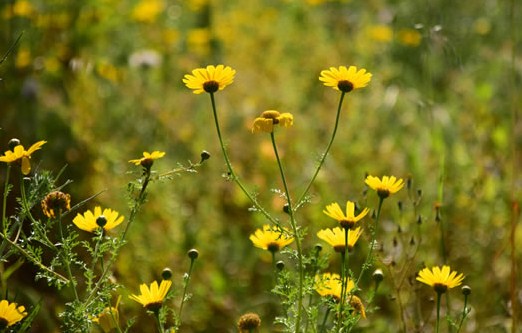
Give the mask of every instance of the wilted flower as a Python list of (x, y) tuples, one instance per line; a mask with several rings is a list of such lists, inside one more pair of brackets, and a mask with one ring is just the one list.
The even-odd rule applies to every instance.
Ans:
[(61, 214), (63, 212), (70, 210), (70, 195), (59, 191), (53, 191), (46, 195), (46, 197), (42, 200), (41, 204), (44, 215), (50, 218), (55, 218), (57, 214)]
[(18, 145), (11, 150), (5, 151), (4, 156), (0, 156), (0, 162), (12, 163), (14, 162), (21, 163), (21, 170), (24, 175), (28, 175), (31, 170), (30, 160), (32, 153), (40, 149), (47, 141), (40, 141), (33, 144), (27, 151), (22, 145)]
[(253, 124), (252, 131), (254, 133), (262, 132), (266, 132), (270, 133), (273, 132), (274, 125), (280, 125), (284, 127), (289, 127), (293, 125), (293, 115), (289, 113), (280, 113), (274, 110), (267, 110), (262, 113), (261, 116), (255, 119)]
[(239, 318), (238, 324), (239, 332), (244, 333), (257, 332), (261, 324), (261, 320), (258, 314), (254, 313), (247, 313), (243, 315)]

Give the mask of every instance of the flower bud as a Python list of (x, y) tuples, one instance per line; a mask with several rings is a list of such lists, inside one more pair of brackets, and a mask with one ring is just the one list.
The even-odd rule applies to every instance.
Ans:
[(209, 159), (211, 156), (209, 152), (205, 150), (203, 150), (200, 155), (201, 158), (200, 163), (201, 163)]
[(282, 261), (278, 261), (276, 264), (276, 268), (280, 271), (282, 271), (284, 269), (285, 265), (286, 264)]
[(21, 144), (20, 140), (16, 138), (12, 138), (8, 143), (8, 146), (10, 150), (14, 150), (15, 147)]
[(199, 254), (198, 250), (194, 249), (190, 249), (192, 250), (189, 250), (187, 254), (190, 259), (193, 260), (197, 259), (199, 255)]
[(464, 285), (463, 287), (462, 285), (461, 291), (464, 296), (467, 296), (471, 294), (471, 289), (468, 285)]
[(376, 283), (380, 283), (384, 278), (384, 275), (382, 270), (381, 269), (377, 269), (373, 272), (372, 276), (374, 280)]
[(171, 279), (173, 274), (172, 275), (172, 270), (170, 268), (166, 267), (167, 268), (164, 268), (161, 274), (163, 280), (169, 280)]

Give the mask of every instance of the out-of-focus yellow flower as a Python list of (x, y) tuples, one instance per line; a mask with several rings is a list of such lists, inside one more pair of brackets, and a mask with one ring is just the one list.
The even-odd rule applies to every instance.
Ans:
[(383, 176), (382, 179), (370, 175), (366, 178), (365, 182), (368, 186), (377, 192), (378, 196), (382, 199), (387, 198), (390, 194), (394, 194), (403, 188), (404, 184), (403, 179), (398, 179), (394, 176)]
[(289, 127), (293, 125), (293, 115), (289, 113), (280, 113), (274, 110), (267, 110), (262, 113), (261, 116), (255, 119), (252, 128), (253, 133), (263, 132), (267, 132), (269, 133), (273, 132), (274, 125), (279, 125), (285, 127)]
[(351, 91), (355, 89), (366, 87), (371, 80), (372, 74), (368, 72), (364, 68), (359, 70), (355, 66), (351, 66), (348, 68), (344, 66), (341, 66), (337, 68), (331, 67), (327, 70), (321, 71), (319, 79), (326, 86), (332, 87), (333, 89), (341, 91), (346, 93)]
[(119, 314), (118, 307), (121, 297), (120, 295), (117, 301), (115, 307), (107, 307), (96, 317), (91, 320), (98, 324), (104, 333), (110, 333), (115, 329), (119, 327)]
[[(316, 275), (315, 280), (315, 290), (323, 297), (333, 297), (336, 301), (340, 301), (341, 297), (341, 293), (342, 287), (341, 278), (339, 274), (331, 273), (324, 273), (321, 275)], [(351, 290), (355, 287), (355, 283), (351, 279), (347, 279), (346, 285), (345, 296), (349, 294)]]
[(163, 301), (167, 294), (171, 286), (172, 282), (171, 280), (162, 280), (159, 286), (156, 280), (150, 285), (150, 289), (146, 284), (140, 284), (140, 295), (130, 295), (129, 298), (141, 304), (148, 310), (156, 312), (162, 307)]
[(197, 28), (195, 29), (191, 29), (187, 34), (187, 41), (188, 49), (192, 52), (202, 55), (208, 54), (210, 50), (210, 46), (211, 34), (209, 29), (205, 28)]
[(368, 33), (369, 36), (372, 40), (385, 43), (390, 42), (393, 38), (393, 31), (389, 26), (385, 25), (374, 25), (369, 28)]
[(34, 8), (30, 2), (25, 0), (19, 0), (14, 2), (14, 4), (12, 8), (12, 12), (14, 16), (26, 17), (30, 17), (34, 12)]
[(18, 145), (14, 147), (13, 151), (9, 150), (4, 153), (4, 156), (0, 156), (0, 162), (11, 163), (21, 163), (21, 170), (24, 175), (28, 175), (30, 173), (31, 169), (30, 161), (32, 153), (40, 149), (47, 141), (40, 141), (33, 144), (27, 151), (22, 145)]
[(402, 44), (407, 46), (416, 47), (420, 45), (422, 38), (422, 36), (419, 31), (412, 29), (402, 29), (398, 31), (397, 35), (398, 41)]
[(451, 271), (449, 266), (444, 265), (442, 268), (436, 266), (431, 269), (427, 268), (422, 269), (417, 276), (416, 280), (426, 284), (433, 287), (436, 292), (440, 294), (445, 293), (449, 289), (459, 286), (464, 278), (464, 276), (461, 272), (458, 276), (456, 271)]
[(183, 79), (183, 81), (188, 88), (194, 90), (193, 93), (200, 94), (204, 92), (211, 93), (217, 92), (218, 90), (222, 90), (233, 82), (236, 71), (229, 66), (219, 65), (216, 66), (210, 65), (205, 68), (198, 68), (193, 70), (191, 74), (186, 74)]
[(19, 306), (15, 303), (10, 303), (6, 300), (0, 300), (0, 329), (4, 329), (6, 327), (11, 326), (22, 320), (27, 314), (24, 306)]
[(120, 71), (112, 64), (106, 62), (102, 62), (96, 65), (96, 71), (100, 76), (109, 81), (114, 82), (118, 82), (120, 78)]
[[(340, 253), (344, 253), (346, 245), (345, 239), (346, 237), (345, 230), (338, 227), (332, 229), (325, 229), (321, 230), (316, 234), (319, 238), (325, 241), (335, 249), (333, 250)], [(352, 250), (355, 244), (360, 237), (362, 233), (362, 228), (358, 227), (352, 230), (348, 229), (348, 251)]]
[(476, 33), (480, 35), (484, 35), (488, 34), (491, 30), (491, 22), (488, 18), (484, 17), (483, 17), (476, 19), (473, 24), (473, 29)]
[(290, 244), (294, 241), (293, 237), (289, 236), (287, 232), (276, 227), (268, 225), (264, 225), (262, 231), (261, 229), (257, 229), (254, 234), (250, 234), (250, 239), (255, 246), (262, 249), (267, 250), (273, 253), (277, 252), (284, 247)]
[(347, 200), (346, 207), (346, 215), (342, 210), (338, 203), (334, 203), (327, 205), (325, 210), (322, 211), (328, 216), (338, 221), (342, 228), (353, 229), (356, 223), (366, 216), (370, 210), (368, 208), (364, 208), (358, 215), (355, 215), (355, 203)]
[(32, 62), (30, 50), (24, 47), (25, 48), (20, 48), (16, 55), (15, 62), (16, 69), (17, 68), (25, 68), (31, 65)]
[(145, 23), (151, 23), (155, 22), (160, 13), (162, 13), (165, 8), (163, 1), (157, 0), (142, 0), (133, 8), (131, 16), (135, 21)]
[(106, 232), (114, 228), (123, 222), (125, 216), (119, 216), (119, 213), (117, 211), (107, 208), (102, 211), (101, 207), (96, 206), (93, 213), (91, 210), (87, 210), (83, 215), (79, 214), (73, 219), (73, 223), (80, 229), (90, 232), (94, 232), (97, 228), (103, 228)]
[(154, 160), (162, 158), (165, 156), (165, 152), (159, 151), (153, 151), (152, 153), (144, 152), (143, 153), (143, 157), (138, 159), (129, 160), (129, 163), (133, 163), (136, 165), (140, 165), (144, 167), (145, 168), (150, 169), (154, 162)]
[(188, 0), (187, 2), (190, 10), (194, 11), (198, 11), (204, 8), (209, 2), (209, 0)]

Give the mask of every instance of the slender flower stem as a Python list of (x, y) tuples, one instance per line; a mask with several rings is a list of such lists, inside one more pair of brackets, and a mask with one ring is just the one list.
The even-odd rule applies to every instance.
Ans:
[(62, 255), (62, 259), (67, 271), (70, 286), (74, 293), (76, 301), (79, 301), (79, 297), (74, 280), (69, 260), (68, 255), (65, 251), (69, 252), (69, 245), (66, 246), (68, 247), (64, 247), (66, 243), (63, 231), (62, 223), (61, 212), (62, 211), (58, 210), (58, 216), (57, 218), (58, 222), (59, 232), (62, 244), (62, 248), (63, 250), (61, 254)]
[(290, 217), (290, 221), (292, 232), (296, 242), (299, 275), (298, 288), (297, 310), (296, 319), (296, 326), (295, 324), (296, 333), (300, 333), (300, 325), (303, 296), (304, 272), (303, 258), (301, 246), (301, 240), (298, 234), (297, 224), (295, 219), (293, 206), (282, 162), (280, 158), (275, 140), (274, 132), (271, 132), (270, 135), (273, 148), (276, 158), (284, 188), (288, 206), (288, 213)]
[(361, 271), (357, 280), (355, 284), (356, 289), (365, 271), (369, 269), (371, 267), (372, 255), (375, 244), (377, 232), (377, 228), (380, 220), (381, 211), (383, 202), (384, 202), (384, 198), (379, 196), (379, 201), (377, 213), (375, 223), (373, 228), (371, 232), (371, 237), (370, 248), (366, 259), (362, 267)]
[(313, 175), (305, 189), (297, 201), (296, 209), (297, 209), (304, 204), (304, 200), (316, 178), (325, 161), (325, 160), (334, 141), (336, 134), (338, 128), (341, 110), (345, 94), (345, 92), (341, 92), (341, 94), (337, 110), (336, 118), (334, 128), (329, 142), (323, 154), (322, 155), (318, 165)]
[(464, 295), (464, 304), (462, 313), (460, 322), (457, 330), (456, 333), (459, 333), (463, 324), (464, 321), (466, 317), (469, 312), (468, 313), (467, 307), (468, 295)]
[(439, 333), (439, 325), (440, 315), (440, 311), (441, 295), (443, 295), (439, 292), (437, 292), (437, 298), (436, 321), (436, 333)]
[(159, 310), (155, 310), (154, 313), (154, 315), (156, 323), (157, 328), (159, 333), (164, 333), (164, 329), (160, 319)]
[[(346, 260), (347, 255), (345, 250), (344, 249), (341, 253), (341, 292), (338, 311), (337, 332), (341, 332), (343, 319), (342, 321), (342, 318), (343, 310), (345, 302), (345, 298), (347, 282), (347, 278), (346, 271), (347, 271), (346, 266), (347, 265)], [(346, 250), (346, 245), (345, 248)]]
[(195, 260), (194, 258), (191, 258), (191, 261), (188, 273), (184, 282), (184, 287), (179, 310), (178, 316), (180, 323), (181, 321), (181, 317), (183, 308), (186, 298), (187, 291), (191, 276), (193, 267)]
[(9, 181), (11, 166), (12, 165), (8, 164), (7, 167), (5, 183), (4, 190), (3, 198), (2, 211), (2, 228), (3, 233), (7, 238), (7, 223), (6, 212), (7, 200), (9, 189)]
[(326, 322), (329, 316), (330, 312), (330, 308), (328, 307), (325, 313), (325, 315), (322, 322), (321, 326), (320, 333), (323, 333), (325, 331), (326, 327)]
[(211, 102), (215, 124), (216, 129), (221, 148), (228, 170), (228, 174), (229, 178), (233, 180), (252, 203), (255, 207), (258, 210), (270, 221), (275, 224), (279, 225), (278, 221), (273, 218), (257, 201), (250, 193), (243, 184), (240, 180), (235, 173), (226, 150), (221, 133), (220, 126), (216, 109), (215, 102), (214, 94), (210, 93)]

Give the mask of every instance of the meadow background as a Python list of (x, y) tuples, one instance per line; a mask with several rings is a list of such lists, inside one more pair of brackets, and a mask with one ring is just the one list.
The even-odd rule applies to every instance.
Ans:
[[(411, 186), (387, 200), (383, 212), (380, 255), (385, 276), (374, 305), (378, 306), (356, 329), (361, 332), (399, 332), (402, 326), (398, 303), (404, 304), (408, 332), (431, 332), (433, 321), (433, 295), (431, 289), (415, 281), (415, 273), (425, 265), (447, 264), (467, 276), (464, 283), (472, 287), (471, 311), (463, 332), (512, 332), (513, 314), (520, 316), (522, 299), (519, 276), (512, 275), (514, 262), (520, 266), (522, 235), (520, 224), (522, 120), (522, 66), (520, 28), (522, 4), (518, 1), (419, 1), (249, 0), (141, 0), (1, 0), (0, 5), (0, 52), (3, 56), (23, 31), (22, 38), (0, 66), (0, 148), (4, 152), (11, 137), (19, 138), (26, 147), (39, 140), (49, 141), (32, 159), (39, 167), (58, 171), (67, 164), (62, 179), (75, 181), (66, 188), (75, 203), (104, 190), (90, 205), (100, 204), (128, 215), (126, 184), (140, 174), (127, 160), (140, 157), (143, 151), (162, 150), (168, 154), (153, 167), (165, 172), (189, 161), (198, 162), (203, 149), (213, 156), (196, 172), (151, 184), (149, 199), (127, 237), (129, 241), (116, 263), (114, 278), (124, 286), (120, 317), (138, 319), (131, 332), (146, 332), (153, 319), (125, 295), (136, 292), (139, 284), (158, 279), (164, 266), (174, 271), (174, 288), (179, 288), (190, 263), (185, 252), (194, 247), (200, 251), (190, 286), (192, 297), (184, 309), (182, 332), (234, 332), (239, 315), (251, 311), (261, 314), (263, 332), (275, 331), (270, 323), (278, 312), (277, 299), (269, 293), (272, 281), (270, 256), (253, 247), (248, 236), (266, 222), (261, 215), (248, 211), (251, 205), (237, 187), (221, 176), (226, 169), (216, 138), (208, 96), (195, 96), (180, 80), (194, 68), (223, 63), (238, 71), (234, 83), (216, 96), (226, 142), (235, 169), (268, 209), (282, 213), (283, 200), (272, 189), (282, 188), (268, 136), (250, 134), (251, 121), (267, 108), (294, 114), (294, 126), (278, 135), (291, 186), (301, 193), (330, 135), (339, 95), (317, 81), (321, 70), (342, 65), (356, 65), (374, 73), (369, 87), (348, 94), (337, 139), (313, 189), (311, 203), (298, 212), (300, 223), (308, 228), (307, 249), (317, 244), (316, 231), (333, 225), (321, 211), (327, 203), (361, 199), (375, 209), (376, 199), (364, 185), (365, 174), (395, 175), (409, 180)], [(43, 298), (44, 303), (35, 323), (35, 332), (59, 332), (58, 314), (71, 295), (34, 281), (34, 268), (28, 262), (7, 285), (27, 307)], [(406, 261), (412, 237), (417, 250), (413, 259)], [(458, 289), (452, 295), (453, 303), (463, 302)]]

